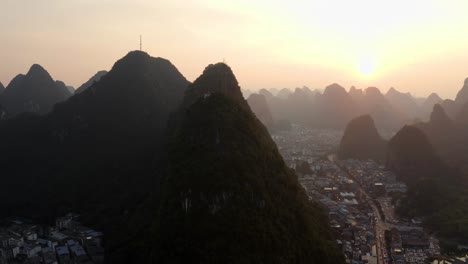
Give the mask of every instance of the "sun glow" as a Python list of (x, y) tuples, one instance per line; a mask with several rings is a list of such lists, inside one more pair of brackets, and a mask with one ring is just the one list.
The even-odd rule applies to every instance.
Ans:
[(359, 57), (358, 66), (358, 70), (361, 76), (367, 79), (368, 79), (374, 76), (376, 71), (375, 59), (373, 57), (365, 55), (360, 58)]

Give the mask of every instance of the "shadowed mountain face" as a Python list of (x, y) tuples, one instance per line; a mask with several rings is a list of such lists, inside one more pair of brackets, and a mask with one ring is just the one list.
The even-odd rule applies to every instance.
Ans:
[(259, 94), (252, 94), (247, 100), (248, 103), (250, 107), (255, 114), (258, 119), (268, 128), (272, 128), (274, 124), (274, 122), (267, 102), (264, 96)]
[[(426, 224), (430, 226), (433, 231), (437, 233), (439, 239), (459, 239), (466, 242), (468, 229), (463, 226), (468, 220), (467, 192), (466, 191), (467, 181), (461, 177), (459, 172), (447, 166), (438, 155), (423, 132), (415, 127), (405, 126), (389, 141), (387, 167), (395, 172), (400, 179), (407, 183), (409, 188), (406, 195), (399, 204), (397, 212), (407, 217), (422, 216), (426, 218)], [(437, 122), (446, 122), (446, 118), (437, 106), (435, 108), (432, 121)]]
[(468, 102), (468, 78), (466, 78), (464, 82), (464, 84), (460, 91), (457, 94), (456, 99), (455, 97), (455, 102), (459, 105), (463, 105)]
[[(109, 239), (106, 247), (113, 248), (117, 236), (123, 236), (126, 232), (125, 228), (142, 228), (141, 224), (116, 227), (118, 220), (126, 217), (142, 203), (150, 192), (156, 192), (157, 180), (155, 160), (160, 153), (168, 116), (181, 103), (184, 91), (189, 83), (169, 61), (161, 58), (153, 58), (142, 52), (136, 51), (130, 53), (116, 63), (110, 72), (98, 82), (85, 91), (56, 106), (51, 113), (43, 117), (32, 115), (22, 115), (0, 124), (0, 144), (2, 148), (0, 155), (0, 165), (3, 184), (0, 187), (1, 205), (9, 214), (24, 215), (46, 221), (57, 215), (69, 211), (80, 212), (83, 217), (103, 229)], [(18, 199), (7, 199), (14, 194)]]
[(386, 142), (379, 135), (372, 118), (368, 115), (364, 115), (350, 121), (346, 128), (344, 135), (341, 141), (338, 153), (339, 158), (344, 159), (352, 158), (355, 159), (373, 159), (377, 161), (383, 161), (385, 157)]
[(81, 86), (77, 88), (75, 92), (76, 94), (84, 92), (87, 89), (94, 84), (94, 83), (99, 81), (102, 77), (108, 73), (108, 72), (104, 70), (98, 72), (93, 76), (86, 82), (81, 85)]
[(453, 139), (456, 138), (456, 125), (454, 121), (450, 119), (441, 105), (435, 104), (428, 123), (422, 123), (415, 125), (422, 130), (436, 150), (447, 163), (450, 164), (450, 160), (449, 156), (451, 156), (450, 152), (453, 150), (454, 145)]
[(0, 83), (0, 94), (4, 92), (5, 88), (1, 82)]
[(12, 80), (5, 91), (0, 95), (0, 104), (4, 106), (11, 115), (15, 115), (24, 112), (32, 112), (40, 114), (45, 114), (51, 111), (53, 106), (57, 103), (64, 101), (71, 95), (67, 88), (61, 85), (62, 83), (57, 84), (45, 70), (39, 65), (35, 64), (30, 69), (26, 75), (18, 75)]
[(423, 177), (417, 173), (419, 173), (423, 171), (430, 174), (433, 174), (435, 169), (440, 172), (442, 165), (440, 158), (436, 155), (435, 151), (424, 133), (418, 128), (411, 126), (404, 126), (390, 141), (388, 145), (387, 160), (387, 167), (395, 171), (406, 181), (410, 181), (417, 180), (417, 177)]
[[(156, 231), (149, 240), (154, 242), (145, 244), (152, 245), (151, 254), (153, 263), (330, 263), (341, 263), (342, 259), (329, 237), (325, 218), (318, 206), (309, 202), (294, 173), (286, 166), (268, 132), (246, 105), (246, 101), (240, 101), (238, 96), (240, 92), (233, 75), (226, 71), (227, 65), (216, 65), (212, 72), (205, 71), (190, 87), (186, 94), (186, 100), (172, 124), (168, 149), (168, 173), (162, 184), (163, 191), (159, 218), (151, 229)], [(221, 83), (217, 80), (230, 76)], [(226, 83), (234, 84), (229, 86), (222, 86)]]

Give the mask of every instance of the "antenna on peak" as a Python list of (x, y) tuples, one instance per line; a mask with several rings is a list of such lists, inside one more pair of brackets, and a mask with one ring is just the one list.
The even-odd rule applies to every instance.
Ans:
[(142, 35), (140, 35), (140, 51), (142, 51)]

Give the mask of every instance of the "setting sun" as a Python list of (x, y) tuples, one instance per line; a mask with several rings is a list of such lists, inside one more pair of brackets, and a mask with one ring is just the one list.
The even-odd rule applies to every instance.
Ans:
[(358, 70), (361, 76), (367, 79), (372, 77), (375, 73), (375, 62), (373, 58), (369, 56), (365, 56), (360, 58), (358, 66)]

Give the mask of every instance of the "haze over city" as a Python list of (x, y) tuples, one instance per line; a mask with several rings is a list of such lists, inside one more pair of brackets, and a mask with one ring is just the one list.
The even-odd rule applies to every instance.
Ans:
[(362, 88), (375, 85), (385, 92), (390, 87), (419, 96), (426, 96), (435, 91), (442, 97), (453, 99), (468, 74), (465, 67), (467, 60), (468, 1), (459, 0), (437, 1), (372, 1), (368, 0), (346, 1), (309, 1), (303, 0), (281, 1), (217, 1), (211, 0), (189, 1), (111, 0), (95, 1), (91, 0), (75, 1), (47, 0), (41, 1), (26, 0), (14, 1), (6, 0), (0, 2), (0, 62), (0, 81), (6, 86), (17, 73), (26, 73), (31, 64), (38, 63), (45, 67), (53, 77), (77, 87), (98, 70), (109, 70), (114, 62), (129, 50), (139, 49), (139, 34), (143, 35), (143, 49), (153, 55), (170, 59), (189, 80), (193, 81), (208, 63), (225, 59), (236, 72), (242, 88), (256, 90), (263, 88), (292, 88), (305, 85), (321, 89), (335, 81), (348, 89), (352, 85)]

